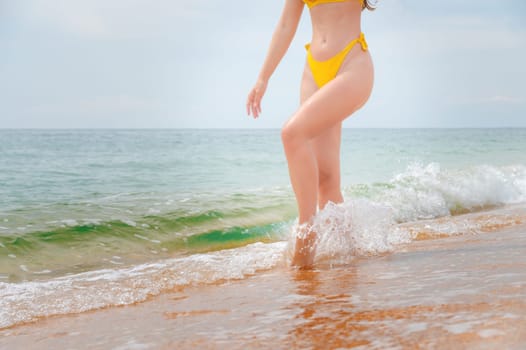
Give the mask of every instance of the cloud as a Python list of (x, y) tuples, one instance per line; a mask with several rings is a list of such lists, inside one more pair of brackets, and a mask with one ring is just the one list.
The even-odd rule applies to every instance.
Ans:
[[(132, 126), (212, 126), (251, 127), (255, 124), (248, 118), (245, 125), (243, 102), (262, 64), (283, 4), (279, 2), (251, 3), (236, 0), (226, 3), (201, 0), (50, 0), (0, 1), (0, 40), (4, 54), (0, 58), (1, 122), (8, 126)], [(498, 3), (490, 0), (473, 2), (388, 0), (379, 2), (377, 11), (364, 13), (362, 24), (375, 65), (375, 85), (372, 98), (363, 111), (363, 125), (393, 125), (394, 118), (404, 118), (406, 125), (436, 125), (444, 108), (467, 111), (466, 116), (501, 109), (523, 116), (526, 105), (526, 97), (521, 90), (526, 74), (523, 62), (526, 58), (526, 26), (523, 18), (524, 1)], [(295, 38), (272, 78), (265, 99), (265, 116), (257, 126), (278, 127), (297, 106), (297, 97), (305, 56), (303, 45), (310, 40), (312, 31), (308, 11), (304, 13)], [(5, 121), (8, 115), (13, 115), (8, 125)]]
[(489, 18), (453, 15), (434, 19), (411, 27), (383, 31), (378, 46), (386, 48), (397, 49), (404, 47), (421, 54), (435, 54), (447, 51), (462, 51), (516, 49), (526, 49), (526, 30), (518, 30), (495, 18)]
[(183, 3), (176, 1), (118, 0), (99, 0), (83, 1), (61, 0), (33, 0), (20, 9), (19, 15), (26, 16), (28, 20), (41, 26), (58, 30), (66, 34), (86, 39), (117, 39), (162, 37), (166, 35), (173, 35), (173, 29), (174, 25), (181, 28), (193, 21), (204, 21), (211, 13), (211, 6), (200, 0), (194, 0)]
[(160, 105), (159, 101), (142, 97), (132, 96), (122, 94), (111, 96), (99, 96), (81, 99), (71, 100), (56, 102), (50, 102), (33, 106), (29, 109), (30, 113), (47, 115), (52, 114), (70, 114), (74, 111), (79, 114), (87, 115), (100, 114), (108, 115), (114, 113), (123, 113), (132, 112), (136, 113), (143, 112), (150, 112), (159, 109)]
[(524, 7), (523, 0), (514, 4), (505, 3), (498, 4), (493, 1), (461, 2), (429, 0), (414, 7), (411, 1), (397, 0), (392, 0), (388, 2), (381, 2), (376, 12), (364, 16), (365, 24), (372, 23), (372, 29), (379, 33), (378, 46), (394, 51), (406, 50), (417, 54), (432, 55), (449, 52), (451, 53), (481, 50), (519, 49), (526, 50), (526, 26), (518, 6)]
[(488, 96), (462, 97), (453, 97), (450, 101), (452, 105), (521, 105), (526, 102), (526, 98), (518, 96), (515, 96), (500, 94), (496, 95)]
[(73, 34), (88, 38), (100, 38), (108, 36), (110, 32), (107, 19), (88, 2), (59, 0), (51, 1), (37, 0), (32, 2), (32, 6), (27, 9), (27, 15), (35, 22), (41, 25), (61, 30), (67, 33)]
[(525, 99), (524, 98), (509, 96), (499, 95), (495, 95), (497, 96), (493, 96), (488, 99), (487, 98), (487, 102), (493, 103), (512, 104), (520, 104), (524, 103)]

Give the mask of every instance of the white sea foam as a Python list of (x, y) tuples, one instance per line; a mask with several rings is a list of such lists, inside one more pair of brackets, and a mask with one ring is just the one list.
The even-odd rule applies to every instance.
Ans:
[[(347, 263), (358, 255), (368, 255), (386, 252), (394, 249), (397, 245), (410, 242), (420, 232), (426, 232), (428, 236), (439, 235), (452, 235), (481, 232), (489, 228), (509, 225), (525, 212), (521, 204), (514, 213), (509, 204), (526, 202), (526, 167), (519, 165), (501, 167), (479, 166), (458, 170), (444, 170), (436, 163), (431, 163), (425, 166), (415, 163), (408, 167), (406, 171), (395, 176), (385, 187), (370, 198), (348, 198), (342, 203), (336, 204), (329, 202), (314, 218), (312, 228), (318, 235), (316, 262), (334, 264)], [(488, 219), (475, 216), (467, 218), (452, 217), (447, 220), (431, 220), (464, 212), (475, 212), (480, 209), (507, 204), (502, 213), (497, 210)], [(288, 251), (289, 257), (294, 249), (294, 237), (290, 237)]]
[(71, 226), (71, 227), (79, 225), (78, 221), (74, 219), (63, 219), (59, 221), (67, 226)]
[[(74, 313), (110, 306), (125, 305), (146, 300), (150, 296), (156, 295), (164, 291), (191, 285), (212, 283), (223, 280), (244, 278), (258, 271), (270, 269), (279, 265), (288, 265), (293, 247), (293, 237), (289, 234), (289, 240), (270, 244), (256, 243), (239, 248), (158, 261), (135, 266), (93, 271), (74, 275), (55, 278), (45, 281), (34, 281), (18, 283), (0, 283), (0, 328), (50, 315)], [(397, 244), (409, 242), (412, 238), (410, 231), (395, 222), (393, 208), (364, 199), (358, 199), (339, 204), (330, 203), (316, 216), (313, 226), (319, 235), (315, 264), (328, 265), (347, 264), (357, 256), (381, 253), (395, 249)], [(450, 235), (465, 231), (466, 227), (476, 227), (478, 222), (464, 221), (448, 231), (432, 220), (427, 224)], [(502, 215), (512, 221), (513, 217)], [(120, 262), (112, 261), (115, 265)]]
[(129, 219), (121, 219), (121, 223), (122, 222), (127, 225), (129, 226), (136, 227), (137, 225), (138, 224), (134, 221)]
[(240, 248), (159, 261), (125, 268), (100, 270), (56, 278), (46, 281), (37, 281), (18, 283), (8, 283), (0, 282), (0, 328), (50, 315), (74, 313), (115, 305), (125, 305), (144, 300), (148, 297), (173, 288), (202, 283), (212, 283), (220, 280), (237, 279), (253, 274), (259, 270), (269, 269), (284, 262), (285, 241), (267, 244), (257, 243)]
[[(315, 263), (342, 264), (349, 263), (356, 255), (368, 255), (381, 253), (392, 250), (395, 245), (410, 241), (410, 234), (404, 230), (399, 230), (393, 217), (393, 209), (387, 206), (376, 203), (366, 199), (355, 199), (336, 204), (330, 201), (314, 218), (312, 228), (317, 235), (316, 254)], [(288, 251), (290, 255), (294, 248), (294, 237), (290, 237), (289, 242), (289, 247)]]
[(471, 211), (486, 207), (522, 202), (526, 202), (526, 167), (522, 165), (515, 165), (499, 167), (484, 165), (455, 170), (442, 169), (438, 163), (432, 163), (425, 165), (414, 163), (403, 172), (394, 176), (388, 183), (388, 188), (383, 189), (373, 196), (372, 200), (393, 208), (393, 217), (398, 222), (403, 222), (440, 217), (465, 211)]
[[(504, 167), (481, 166), (460, 170), (445, 170), (435, 163), (424, 165), (413, 164), (404, 172), (393, 177), (388, 184), (369, 198), (349, 198), (342, 204), (329, 203), (315, 218), (313, 226), (319, 237), (317, 248), (316, 263), (327, 264), (346, 264), (358, 255), (367, 255), (381, 253), (392, 250), (399, 244), (408, 242), (414, 237), (406, 224), (419, 219), (421, 224), (430, 226), (425, 230), (449, 234), (477, 231), (482, 222), (478, 221), (433, 220), (424, 222), (420, 220), (447, 216), (458, 211), (474, 211), (482, 207), (526, 201), (526, 167), (519, 165)], [(260, 270), (272, 268), (280, 264), (286, 264), (293, 248), (294, 237), (287, 235), (288, 241), (266, 244), (258, 243), (234, 249), (165, 260), (128, 267), (100, 270), (42, 281), (15, 283), (0, 282), (0, 328), (44, 316), (79, 312), (114, 305), (123, 305), (145, 300), (149, 296), (158, 294), (165, 290), (196, 284), (243, 278)], [(502, 220), (496, 216), (481, 224), (498, 225), (509, 219), (504, 213)], [(137, 226), (136, 222), (121, 220), (127, 224)], [(136, 238), (148, 238), (137, 234)], [(113, 258), (112, 264), (120, 263)], [(12, 253), (9, 257), (16, 258)]]

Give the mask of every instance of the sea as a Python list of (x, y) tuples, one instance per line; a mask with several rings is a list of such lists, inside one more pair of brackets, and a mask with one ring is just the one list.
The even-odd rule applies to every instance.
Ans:
[[(72, 129), (2, 129), (0, 133), (0, 329), (49, 316), (137, 303), (171, 290), (245, 278), (288, 266), (293, 248), (292, 226), (297, 222), (297, 208), (290, 182), (279, 129)], [(415, 241), (454, 235), (482, 234), (492, 227), (509, 225), (510, 215), (490, 215), (496, 210), (526, 208), (526, 128), (499, 128), (495, 129), (343, 129), (340, 155), (343, 203), (329, 203), (315, 218), (320, 239), (315, 264), (327, 269), (353, 264), (354, 259), (389, 254)], [(486, 212), (485, 221), (462, 219), (465, 214)]]

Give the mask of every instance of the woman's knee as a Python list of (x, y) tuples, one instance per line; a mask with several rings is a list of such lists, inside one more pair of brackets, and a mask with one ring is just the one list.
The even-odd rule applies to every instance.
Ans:
[(282, 141), (285, 146), (289, 146), (292, 145), (298, 141), (301, 140), (301, 134), (299, 129), (295, 124), (290, 121), (287, 121), (283, 126), (281, 130), (281, 137)]

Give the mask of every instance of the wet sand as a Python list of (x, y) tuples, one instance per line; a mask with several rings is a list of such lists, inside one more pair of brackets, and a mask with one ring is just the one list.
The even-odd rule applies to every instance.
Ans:
[(169, 292), (132, 306), (110, 308), (73, 315), (51, 317), (0, 331), (0, 349), (30, 348), (35, 349), (185, 349), (201, 348), (212, 349), (281, 348), (316, 349), (352, 348), (361, 349), (407, 348), (498, 349), (523, 349), (526, 342), (526, 225), (518, 224), (491, 232), (417, 241), (398, 248), (395, 252), (381, 256), (357, 258), (352, 264), (336, 267), (322, 267), (309, 271), (280, 268), (262, 272), (242, 280), (195, 286)]

